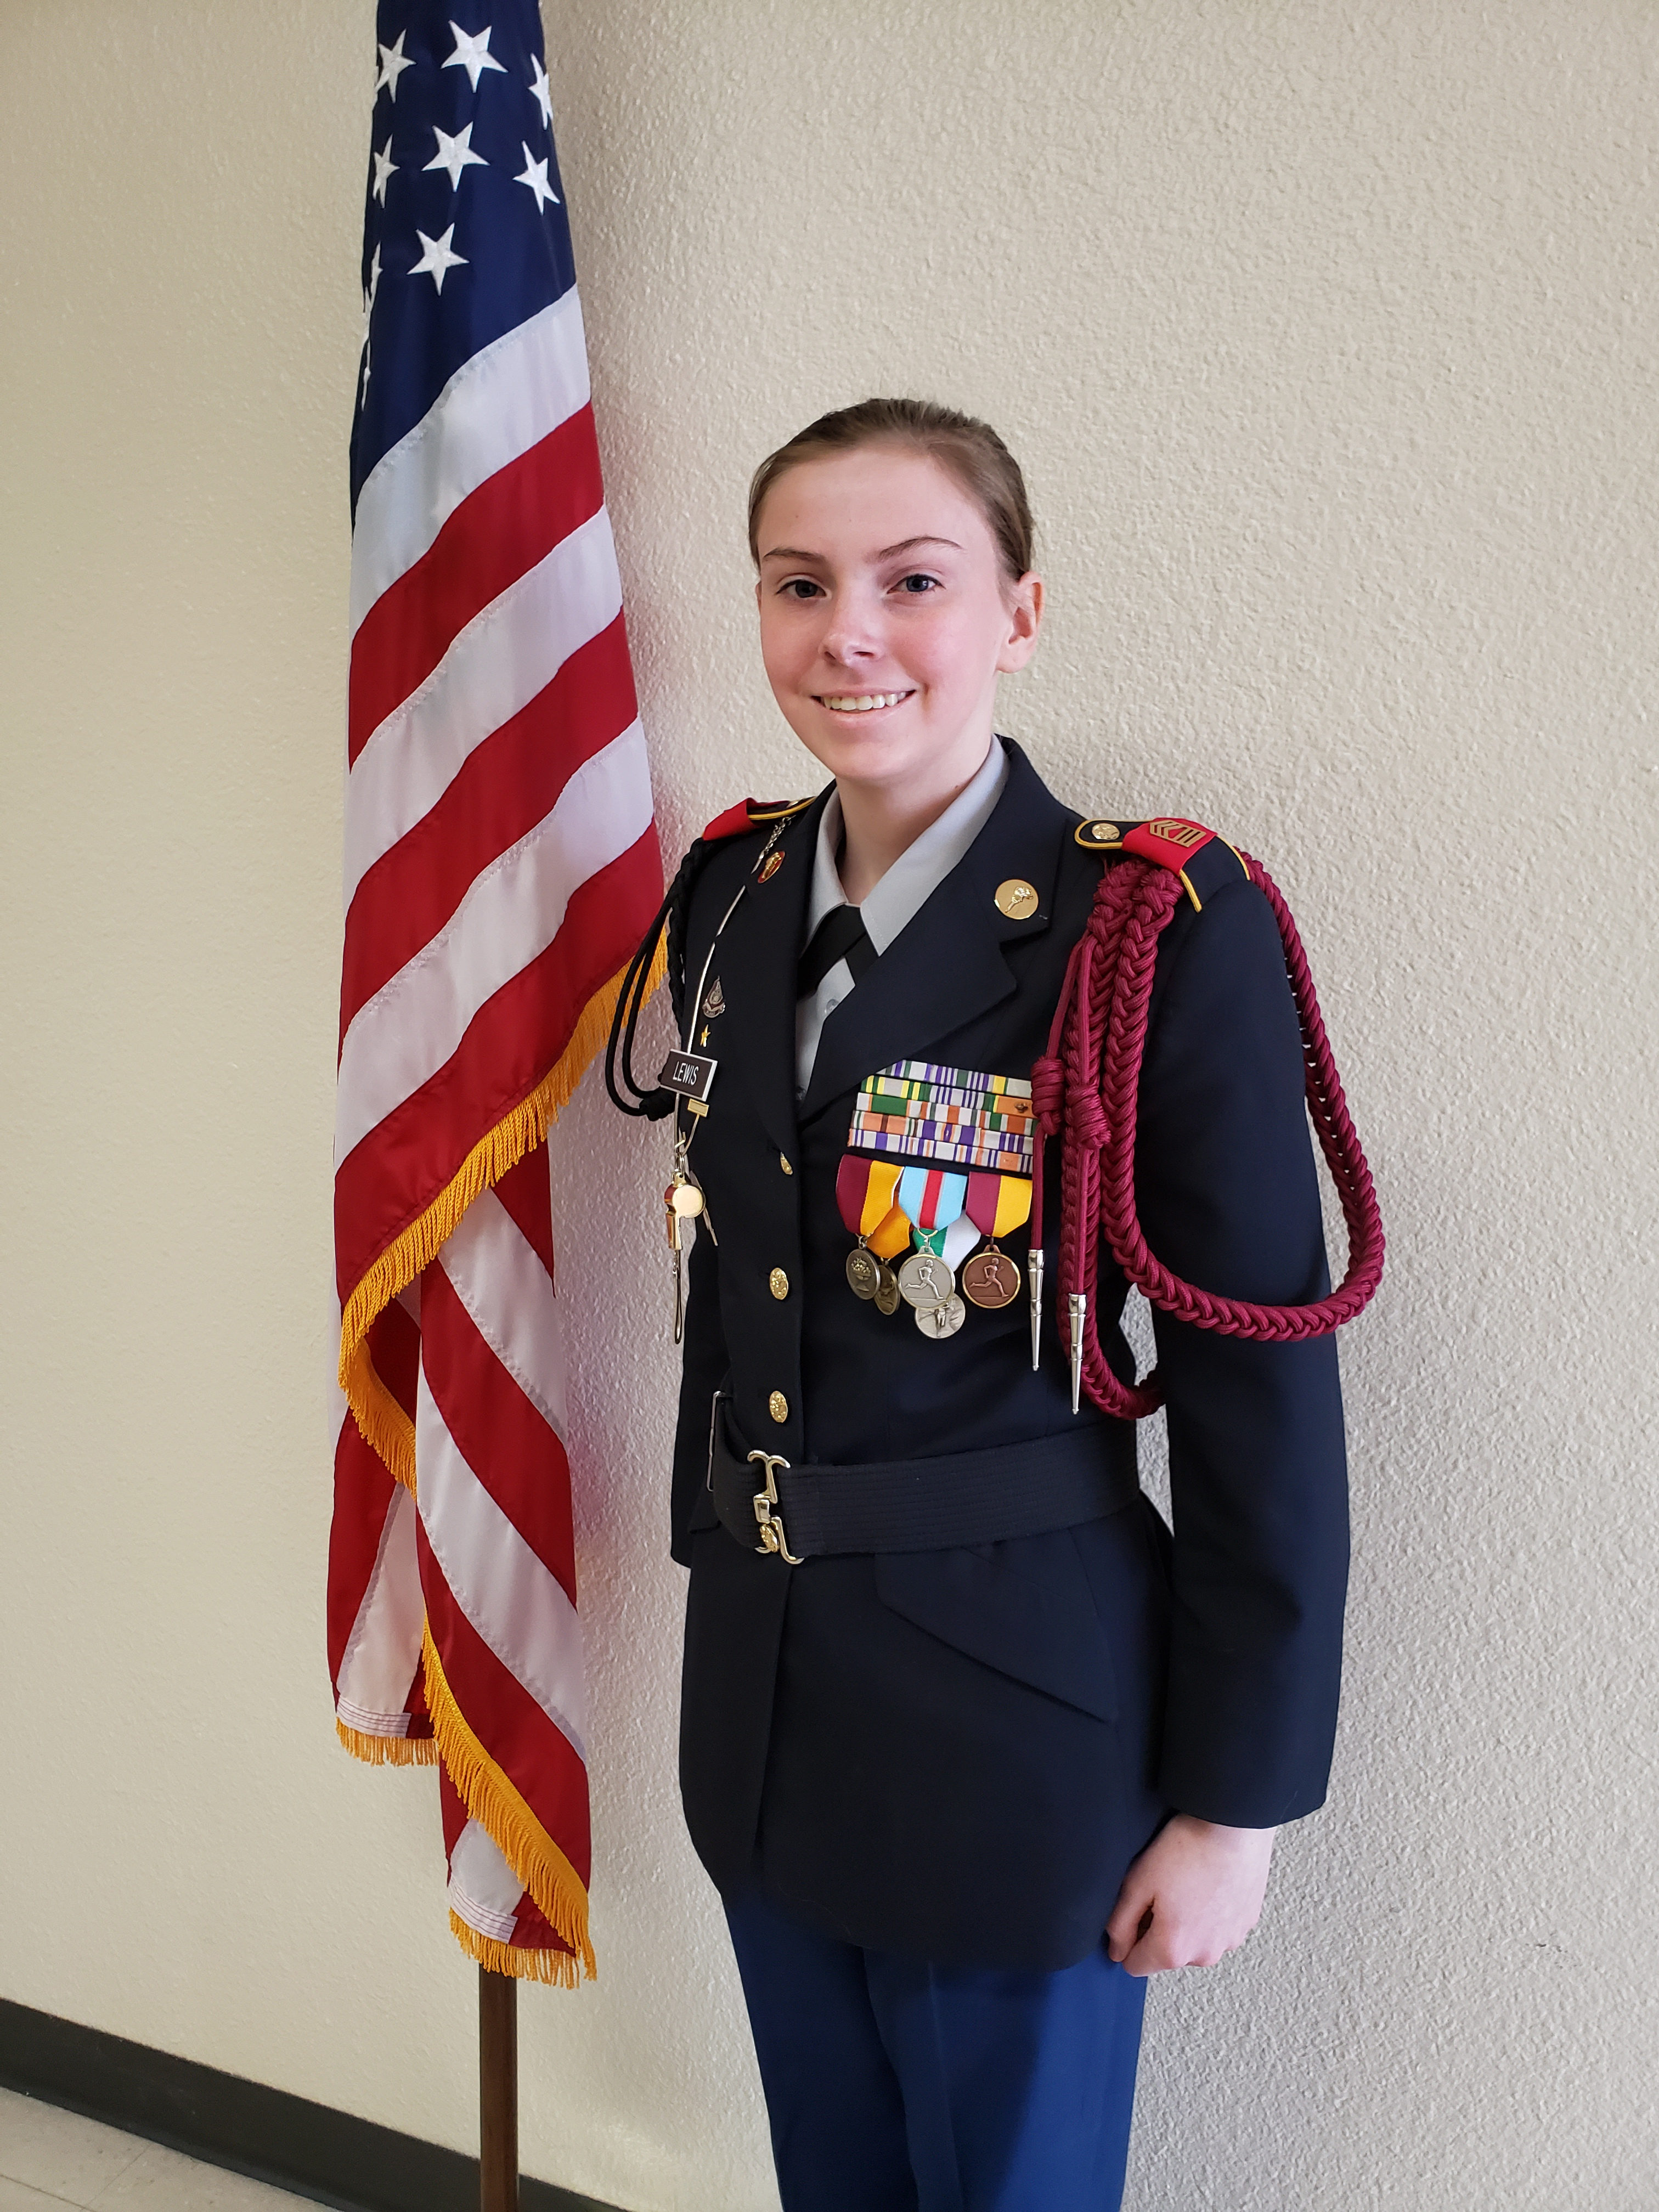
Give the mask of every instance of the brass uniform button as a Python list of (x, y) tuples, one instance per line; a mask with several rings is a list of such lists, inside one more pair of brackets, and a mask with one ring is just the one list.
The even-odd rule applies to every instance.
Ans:
[(786, 1273), (781, 1267), (773, 1267), (769, 1277), (769, 1285), (771, 1293), (775, 1298), (781, 1301), (787, 1297), (789, 1288), (789, 1282)]
[(786, 1156), (781, 1153), (779, 1157), (781, 1171), (787, 1176), (793, 1176), (793, 1171), (791, 1164)]
[(769, 1408), (771, 1417), (775, 1423), (781, 1425), (788, 1421), (789, 1411), (787, 1400), (781, 1391), (774, 1390), (769, 1398)]
[(1080, 845), (1098, 847), (1116, 845), (1121, 842), (1121, 830), (1117, 823), (1103, 819), (1097, 819), (1081, 823), (1076, 832), (1076, 842)]
[(1024, 879), (1010, 878), (999, 884), (994, 894), (994, 902), (1001, 913), (1012, 919), (1024, 920), (1035, 914), (1039, 904), (1039, 896), (1034, 886)]

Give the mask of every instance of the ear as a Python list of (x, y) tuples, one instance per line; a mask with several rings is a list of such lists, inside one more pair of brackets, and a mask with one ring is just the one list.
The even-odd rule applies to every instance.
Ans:
[(1044, 589), (1042, 580), (1034, 572), (1027, 572), (1010, 588), (1007, 597), (1010, 619), (1008, 631), (995, 665), (998, 672), (1012, 672), (1025, 667), (1036, 649), (1042, 617)]

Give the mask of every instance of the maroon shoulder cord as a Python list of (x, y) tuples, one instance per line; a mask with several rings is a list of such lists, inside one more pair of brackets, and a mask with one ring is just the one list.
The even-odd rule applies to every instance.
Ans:
[(1301, 1031), (1308, 1108), (1348, 1224), (1349, 1261), (1343, 1283), (1325, 1298), (1304, 1305), (1277, 1306), (1225, 1297), (1182, 1280), (1150, 1251), (1137, 1214), (1133, 1176), (1139, 1090), (1158, 939), (1184, 892), (1181, 874), (1152, 861), (1129, 856), (1106, 867), (1085, 933), (1073, 950), (1044, 1056), (1031, 1069), (1033, 1103), (1039, 1133), (1034, 1164), (1032, 1221), (1041, 1235), (1044, 1139), (1058, 1134), (1061, 1141), (1061, 1223), (1057, 1304), (1063, 1341), (1070, 1356), (1073, 1298), (1081, 1293), (1081, 1390), (1097, 1407), (1118, 1418), (1139, 1419), (1157, 1409), (1164, 1396), (1155, 1371), (1138, 1385), (1124, 1384), (1109, 1368), (1098, 1341), (1095, 1292), (1099, 1240), (1152, 1305), (1197, 1327), (1258, 1341), (1291, 1341), (1329, 1333), (1358, 1314), (1373, 1296), (1382, 1273), (1384, 1239), (1370, 1174), (1349, 1115), (1298, 933), (1281, 894), (1260, 864), (1241, 854), (1248, 876), (1261, 889), (1278, 924)]

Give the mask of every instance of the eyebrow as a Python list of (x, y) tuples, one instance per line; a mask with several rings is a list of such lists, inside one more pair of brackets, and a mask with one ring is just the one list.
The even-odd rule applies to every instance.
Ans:
[[(939, 544), (962, 550), (958, 542), (932, 535), (918, 535), (881, 550), (873, 558), (885, 560), (926, 544)], [(786, 546), (769, 549), (760, 556), (762, 561), (781, 559), (823, 563), (826, 557), (821, 553)]]

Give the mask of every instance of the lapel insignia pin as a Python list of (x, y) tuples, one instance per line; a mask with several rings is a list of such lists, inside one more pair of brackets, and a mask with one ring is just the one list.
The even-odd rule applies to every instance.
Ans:
[(769, 881), (781, 866), (784, 856), (781, 851), (775, 849), (767, 856), (759, 870), (757, 880), (762, 884)]
[(1039, 903), (1038, 895), (1034, 886), (1024, 879), (1010, 878), (999, 884), (994, 894), (994, 902), (1002, 914), (1011, 919), (1022, 920), (1028, 919), (1036, 913)]
[(721, 979), (717, 978), (710, 988), (704, 1000), (702, 1011), (705, 1019), (711, 1020), (722, 1014), (726, 1007)]

